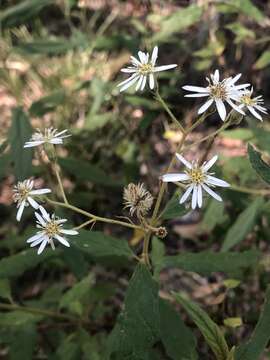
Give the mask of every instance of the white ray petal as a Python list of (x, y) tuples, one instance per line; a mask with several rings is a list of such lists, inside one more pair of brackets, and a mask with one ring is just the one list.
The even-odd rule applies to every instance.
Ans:
[(176, 156), (180, 162), (184, 164), (187, 168), (192, 169), (192, 164), (184, 158), (181, 154), (177, 153), (176, 152)]
[(130, 87), (138, 80), (139, 76), (140, 75), (134, 74), (137, 75), (128, 82), (120, 88), (120, 92), (122, 92)]
[(151, 73), (149, 75), (149, 86), (151, 90), (154, 89), (155, 85), (154, 75)]
[(185, 90), (194, 92), (205, 93), (209, 93), (209, 88), (207, 87), (203, 87), (191, 86), (188, 85), (181, 87)]
[(43, 236), (40, 237), (34, 241), (30, 244), (30, 247), (34, 247), (38, 245), (39, 244), (44, 241), (47, 242), (46, 238), (47, 237), (43, 235)]
[(177, 67), (177, 64), (169, 64), (171, 65), (166, 65), (154, 67), (153, 72), (159, 72), (164, 71)]
[(189, 180), (189, 176), (187, 174), (183, 173), (169, 173), (162, 176), (162, 181), (165, 182), (171, 182), (184, 181)]
[(202, 188), (200, 184), (198, 185), (197, 194), (197, 199), (198, 207), (201, 208), (202, 206)]
[(41, 215), (39, 213), (35, 212), (35, 215), (40, 224), (44, 227), (46, 226), (46, 222), (45, 221)]
[(140, 74), (136, 73), (132, 75), (123, 81), (118, 84), (117, 83), (117, 87), (118, 87), (130, 82), (130, 81), (136, 77), (140, 76), (138, 75)]
[(219, 114), (222, 120), (225, 121), (226, 117), (226, 109), (224, 103), (219, 99), (215, 99), (216, 106)]
[(193, 185), (190, 185), (187, 189), (182, 196), (179, 201), (180, 204), (184, 203), (188, 198), (193, 189)]
[(71, 229), (60, 229), (60, 233), (68, 235), (78, 235), (79, 233), (78, 231)]
[(207, 101), (199, 108), (198, 113), (198, 114), (202, 114), (204, 112), (210, 107), (214, 100), (212, 99), (210, 99)]
[(227, 85), (230, 86), (234, 85), (239, 79), (242, 75), (240, 72), (239, 74), (238, 74), (232, 78), (228, 81), (227, 80)]
[(197, 207), (198, 197), (197, 198), (198, 194), (198, 189), (197, 185), (194, 185), (193, 188), (192, 201), (191, 205), (192, 209), (195, 209)]
[(212, 158), (202, 166), (202, 170), (205, 172), (209, 170), (214, 164), (217, 161), (218, 157), (218, 156), (216, 155)]
[(251, 106), (247, 106), (248, 109), (253, 115), (254, 116), (258, 119), (262, 121), (263, 120), (260, 114)]
[(16, 219), (18, 222), (20, 221), (23, 213), (26, 202), (24, 199), (21, 203), (17, 212)]
[(145, 64), (145, 53), (141, 51), (139, 51), (138, 54), (140, 61), (142, 64)]
[(38, 146), (45, 143), (44, 142), (43, 140), (41, 141), (30, 141), (25, 143), (24, 148), (26, 148)]
[(29, 243), (36, 241), (36, 240), (41, 238), (43, 237), (45, 233), (43, 232), (39, 232), (41, 233), (38, 233), (35, 235), (27, 239), (26, 242)]
[(40, 206), (40, 211), (42, 215), (45, 220), (49, 221), (51, 220), (50, 217), (49, 213), (46, 211), (44, 207)]
[(63, 237), (59, 235), (55, 234), (54, 237), (56, 239), (62, 244), (67, 247), (70, 247), (70, 245), (67, 240)]
[(206, 178), (206, 182), (211, 185), (225, 187), (230, 187), (230, 184), (223, 180), (222, 180), (210, 175), (207, 175)]
[(135, 91), (138, 91), (140, 89), (142, 82), (143, 78), (143, 74), (142, 76), (141, 74), (136, 85)]
[(141, 86), (141, 91), (143, 91), (145, 87), (147, 79), (147, 78), (146, 74), (144, 77), (143, 75), (143, 78)]
[(28, 196), (27, 200), (29, 203), (34, 209), (38, 209), (39, 207), (39, 205), (32, 197)]
[(133, 56), (129, 57), (131, 58), (131, 62), (137, 66), (141, 66), (142, 64), (140, 61)]
[(51, 190), (46, 188), (42, 189), (31, 190), (29, 194), (32, 195), (40, 195), (44, 194), (51, 193)]
[(40, 255), (42, 253), (46, 246), (49, 241), (48, 237), (44, 237), (44, 239), (39, 248), (37, 254)]
[(235, 110), (243, 115), (245, 115), (244, 111), (242, 110), (240, 106), (238, 106), (235, 104), (229, 99), (226, 100), (229, 105)]
[(208, 97), (209, 95), (209, 93), (202, 93), (204, 94), (200, 93), (196, 93), (198, 94), (188, 94), (183, 96), (187, 97), (191, 97), (189, 98), (196, 97)]
[(220, 201), (222, 201), (222, 198), (209, 187), (205, 184), (202, 184), (203, 189), (211, 196), (217, 200)]
[(156, 61), (158, 56), (158, 46), (155, 46), (152, 53), (151, 60), (152, 65), (155, 66)]
[(215, 84), (217, 84), (219, 81), (220, 75), (219, 74), (219, 70), (215, 70), (213, 78)]
[(137, 68), (123, 68), (122, 67), (121, 72), (126, 73), (132, 73), (137, 72)]

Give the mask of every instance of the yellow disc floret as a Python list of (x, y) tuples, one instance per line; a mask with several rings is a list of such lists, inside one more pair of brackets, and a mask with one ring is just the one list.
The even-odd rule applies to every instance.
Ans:
[(139, 73), (142, 73), (140, 74), (145, 75), (149, 73), (153, 72), (153, 68), (152, 64), (142, 64), (139, 68)]
[(193, 183), (200, 184), (204, 182), (205, 176), (201, 169), (199, 168), (192, 168), (191, 170), (187, 170), (187, 173), (190, 177), (191, 182)]

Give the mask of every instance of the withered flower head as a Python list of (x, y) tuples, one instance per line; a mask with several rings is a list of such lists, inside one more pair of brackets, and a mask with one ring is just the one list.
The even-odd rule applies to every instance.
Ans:
[(167, 231), (165, 227), (161, 227), (157, 228), (157, 229), (155, 233), (156, 236), (162, 239), (166, 237), (167, 235)]
[(135, 213), (138, 218), (139, 218), (146, 215), (149, 210), (151, 209), (153, 202), (153, 197), (149, 191), (145, 188), (144, 184), (141, 183), (137, 184), (131, 183), (126, 187), (124, 189), (123, 196), (124, 202), (124, 206), (129, 209), (131, 215), (132, 217)]

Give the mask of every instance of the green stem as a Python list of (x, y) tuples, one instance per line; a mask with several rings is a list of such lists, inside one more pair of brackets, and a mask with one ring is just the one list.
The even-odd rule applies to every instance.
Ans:
[(119, 225), (130, 228), (145, 231), (144, 228), (138, 225), (132, 224), (130, 223), (117, 220), (103, 217), (97, 216), (77, 207), (74, 206), (68, 203), (64, 203), (51, 200), (52, 199), (47, 198), (47, 201), (53, 205), (62, 207), (67, 208), (73, 211), (81, 214), (92, 219), (93, 221), (97, 221), (101, 222), (114, 224)]
[(56, 161), (54, 164), (54, 169), (57, 179), (61, 193), (65, 204), (68, 204), (68, 201), (66, 196), (65, 193), (62, 181), (60, 175), (59, 171), (58, 170), (58, 165)]
[[(0, 303), (0, 309), (13, 311), (17, 310), (34, 314), (43, 315), (69, 321), (78, 324), (76, 323), (81, 323), (82, 319), (78, 319), (72, 316), (42, 309), (38, 308), (37, 308), (22, 306), (14, 304), (6, 304)], [(89, 321), (85, 321), (83, 322), (87, 322)]]
[(186, 132), (182, 125), (180, 123), (175, 116), (171, 111), (165, 102), (162, 98), (158, 90), (158, 88), (155, 93), (156, 100), (162, 105), (164, 109), (168, 114), (173, 121), (183, 134), (187, 133)]
[(85, 222), (74, 228), (74, 230), (78, 230), (84, 227), (86, 227), (86, 226), (95, 222), (95, 219), (91, 219), (89, 220), (88, 220)]
[(231, 185), (229, 189), (230, 190), (246, 193), (251, 194), (258, 195), (262, 195), (262, 196), (266, 195), (270, 195), (270, 189), (253, 189), (246, 187), (239, 186), (235, 185)]

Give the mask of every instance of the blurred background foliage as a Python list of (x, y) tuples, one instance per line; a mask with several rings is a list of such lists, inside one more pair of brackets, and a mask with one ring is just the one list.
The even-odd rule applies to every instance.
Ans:
[[(35, 175), (39, 184), (55, 187), (55, 182), (44, 154), (21, 150), (24, 142), (29, 139), (34, 128), (54, 127), (69, 130), (73, 135), (58, 152), (70, 203), (102, 216), (113, 217), (128, 215), (122, 209), (122, 187), (130, 182), (143, 181), (155, 196), (158, 191), (158, 177), (164, 172), (181, 136), (149, 92), (135, 93), (132, 89), (121, 95), (116, 86), (123, 79), (120, 70), (138, 50), (150, 50), (159, 45), (159, 64), (177, 63), (178, 67), (159, 76), (160, 91), (182, 124), (190, 125), (195, 120), (199, 102), (184, 98), (181, 88), (184, 84), (203, 85), (210, 72), (219, 67), (224, 77), (241, 72), (243, 82), (251, 82), (257, 94), (263, 94), (267, 107), (270, 97), (270, 3), (266, 0), (123, 1), (117, 0), (2, 0), (0, 10), (0, 141), (1, 214), (0, 243), (0, 357), (14, 359), (112, 359), (110, 352), (116, 351), (117, 328), (107, 341), (122, 306), (129, 279), (135, 267), (129, 247), (139, 254), (141, 250), (141, 234), (102, 224), (96, 224), (92, 235), (83, 230), (70, 249), (48, 250), (39, 257), (26, 246), (25, 239), (34, 231), (32, 213), (28, 211), (19, 225), (15, 221), (15, 207), (12, 203), (12, 186), (17, 181)], [(232, 343), (245, 341), (255, 326), (269, 281), (270, 261), (269, 236), (270, 204), (268, 199), (232, 190), (223, 191), (224, 204), (208, 200), (202, 212), (189, 214), (187, 209), (179, 206), (170, 186), (165, 198), (168, 202), (163, 218), (169, 234), (164, 241), (153, 239), (152, 254), (155, 279), (160, 280), (161, 293), (165, 299), (171, 290), (183, 290), (200, 303), (220, 325)], [(239, 126), (232, 126), (210, 145), (206, 144), (187, 149), (186, 158), (219, 152), (220, 162), (215, 171), (233, 184), (247, 188), (266, 188), (267, 184), (258, 177), (248, 161), (246, 143), (250, 142), (259, 148), (266, 163), (270, 160), (269, 117), (262, 124), (253, 118), (246, 117)], [(183, 359), (164, 331), (157, 349), (151, 349), (149, 357), (133, 357), (129, 359)], [(191, 144), (221, 125), (215, 113), (187, 139)], [(210, 354), (198, 333), (197, 353), (200, 359), (212, 359)], [(67, 217), (76, 226), (84, 219), (57, 208), (58, 215)], [(164, 316), (175, 316), (175, 310), (165, 303), (161, 306)], [(267, 351), (259, 359), (270, 359)], [(128, 296), (126, 306), (133, 306)], [(134, 294), (139, 297), (144, 295), (138, 290)], [(232, 278), (237, 282), (225, 283)]]

